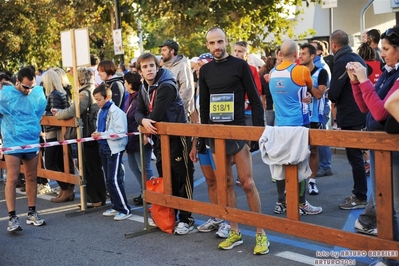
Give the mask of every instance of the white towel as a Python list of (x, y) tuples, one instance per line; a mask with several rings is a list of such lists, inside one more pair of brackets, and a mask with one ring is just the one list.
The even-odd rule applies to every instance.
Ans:
[(259, 145), (262, 159), (264, 163), (269, 165), (272, 177), (277, 180), (285, 180), (285, 165), (290, 164), (298, 164), (298, 178), (300, 182), (310, 176), (312, 172), (309, 167), (308, 160), (310, 154), (309, 145), (309, 129), (304, 127), (277, 127), (267, 126), (259, 140)]

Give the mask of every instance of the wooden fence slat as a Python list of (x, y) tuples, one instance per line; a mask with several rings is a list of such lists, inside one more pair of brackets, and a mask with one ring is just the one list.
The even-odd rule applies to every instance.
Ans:
[[(227, 193), (227, 168), (229, 163), (231, 168), (232, 162), (227, 162), (226, 160), (226, 156), (224, 156), (224, 153), (216, 153), (213, 157), (216, 165), (227, 166), (225, 167), (216, 167), (216, 188), (218, 192), (217, 195), (217, 201), (219, 205), (223, 206), (227, 206), (228, 202)], [(224, 140), (220, 139), (216, 139), (215, 142), (215, 150), (225, 151), (226, 149), (226, 144)], [(234, 181), (234, 175), (233, 177), (233, 183)]]
[(170, 158), (170, 145), (169, 136), (167, 135), (161, 135), (161, 141), (162, 147), (164, 152), (162, 152), (162, 172), (164, 180), (164, 193), (170, 195), (172, 195), (172, 190), (171, 169), (171, 160), (173, 160), (176, 158)]
[[(392, 240), (393, 238), (393, 208), (388, 206), (392, 206), (393, 198), (392, 188), (393, 186), (391, 160), (392, 157), (390, 152), (382, 151), (375, 151), (375, 163), (376, 183), (375, 194), (377, 218), (377, 226), (378, 236), (382, 238)], [(382, 208), (378, 208), (378, 206), (383, 206)]]
[[(367, 149), (393, 151), (399, 151), (399, 134), (388, 134), (384, 132), (355, 131), (339, 130), (332, 130), (310, 129), (309, 132), (310, 144), (318, 146), (343, 147), (356, 148), (361, 149), (367, 147)], [(157, 123), (159, 134), (162, 134), (179, 136), (183, 135), (188, 136), (203, 137), (225, 139), (233, 139), (240, 140), (244, 138), (245, 140), (258, 141), (265, 128), (261, 127), (243, 126), (208, 125), (192, 124)]]
[(298, 166), (296, 165), (286, 165), (285, 169), (285, 173), (286, 179), (285, 178), (286, 186), (286, 193), (287, 199), (286, 197), (287, 207), (287, 218), (291, 220), (299, 221), (299, 194), (298, 171)]

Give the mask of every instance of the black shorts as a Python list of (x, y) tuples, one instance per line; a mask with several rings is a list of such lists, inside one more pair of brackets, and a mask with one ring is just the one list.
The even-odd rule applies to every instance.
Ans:
[(322, 127), (324, 127), (322, 123), (312, 122), (310, 124), (310, 128), (313, 129), (325, 129)]
[[(237, 153), (242, 150), (242, 149), (247, 143), (247, 141), (243, 140), (231, 140), (227, 139), (225, 140), (226, 144), (226, 155), (233, 155)], [(211, 139), (207, 139), (207, 144), (210, 148), (212, 153), (215, 153), (215, 145), (214, 140), (212, 137)]]

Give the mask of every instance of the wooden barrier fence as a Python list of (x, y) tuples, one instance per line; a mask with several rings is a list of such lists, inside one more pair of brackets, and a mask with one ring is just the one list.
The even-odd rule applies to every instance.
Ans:
[[(226, 178), (226, 168), (217, 166), (226, 165), (225, 146), (225, 139), (229, 139), (258, 141), (264, 130), (262, 127), (211, 125), (198, 125), (167, 123), (155, 123), (161, 140), (164, 181), (164, 194), (144, 190), (144, 197), (146, 202), (155, 203), (160, 205), (204, 215), (219, 218), (294, 236), (343, 247), (354, 250), (399, 250), (399, 242), (393, 241), (393, 205), (391, 151), (399, 151), (399, 135), (390, 135), (383, 132), (370, 132), (310, 129), (309, 134), (309, 144), (320, 146), (344, 147), (375, 150), (376, 194), (376, 206), (385, 206), (377, 209), (377, 219), (378, 237), (348, 232), (339, 229), (301, 222), (298, 210), (299, 201), (298, 196), (298, 171), (296, 165), (287, 165), (286, 173), (287, 216), (284, 218), (227, 207)], [(216, 154), (215, 158), (217, 186), (218, 204), (213, 204), (172, 196), (169, 136), (184, 136), (207, 137), (215, 138)], [(142, 127), (142, 132), (146, 133)]]
[[(43, 163), (40, 158), (39, 161), (37, 170), (37, 174), (39, 177), (48, 178), (54, 180), (65, 182), (77, 185), (82, 185), (81, 177), (78, 175), (70, 174), (69, 163), (70, 160), (68, 154), (68, 146), (63, 144), (64, 164), (64, 172), (60, 172), (51, 170), (44, 169)], [(43, 116), (41, 121), (41, 125), (46, 126), (57, 126), (61, 127), (62, 135), (62, 139), (63, 141), (67, 126), (68, 127), (76, 127), (76, 119), (72, 118), (68, 120), (59, 120), (55, 117), (51, 116)], [(0, 161), (0, 168), (6, 169), (6, 165), (5, 161)], [(42, 156), (42, 151), (40, 150), (39, 158), (43, 157)], [(21, 173), (24, 173), (24, 167), (21, 167)]]

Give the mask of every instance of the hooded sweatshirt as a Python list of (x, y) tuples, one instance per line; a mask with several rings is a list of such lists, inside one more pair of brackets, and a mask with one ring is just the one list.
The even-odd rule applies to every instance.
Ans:
[(171, 71), (175, 78), (179, 89), (180, 96), (184, 103), (185, 109), (188, 114), (192, 113), (194, 110), (194, 82), (189, 60), (185, 56), (181, 55), (176, 55), (173, 59), (164, 63), (163, 67)]
[(178, 91), (175, 80), (171, 71), (163, 68), (159, 69), (154, 82), (153, 85), (149, 85), (145, 80), (137, 98), (137, 109), (135, 115), (136, 120), (139, 125), (142, 125), (142, 119), (145, 118), (151, 119), (158, 122), (167, 122), (186, 123), (187, 121), (183, 102)]

